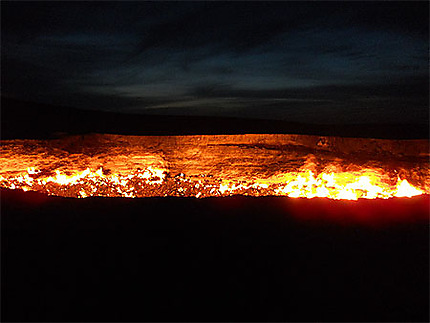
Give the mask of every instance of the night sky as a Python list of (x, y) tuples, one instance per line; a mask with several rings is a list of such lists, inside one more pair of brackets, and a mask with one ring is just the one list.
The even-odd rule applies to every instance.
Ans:
[(428, 123), (429, 49), (429, 2), (172, 2), (11, 2), (1, 1), (1, 76), (3, 96), (22, 100), (88, 109), (150, 114), (228, 116), (273, 119), (312, 123)]

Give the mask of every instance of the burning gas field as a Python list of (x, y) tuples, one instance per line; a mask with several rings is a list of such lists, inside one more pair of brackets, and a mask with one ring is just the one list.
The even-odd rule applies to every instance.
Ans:
[(424, 140), (394, 140), (324, 137), (301, 135), (211, 135), (189, 136), (129, 136), (92, 134), (81, 136), (72, 136), (54, 140), (6, 140), (1, 143), (0, 187), (28, 191), (37, 191), (51, 195), (80, 198), (93, 196), (110, 197), (141, 197), (164, 196), (193, 197), (199, 198), (236, 195), (261, 196), (286, 196), (294, 198), (326, 198), (338, 200), (379, 199), (410, 197), (430, 193), (430, 173), (428, 159), (428, 142)]
[(1, 1), (1, 126), (0, 137), (1, 267), (1, 321), (10, 322), (257, 322), (429, 322), (429, 217), (430, 211), (429, 88), (429, 1), (330, 2), (322, 1), (123, 1)]

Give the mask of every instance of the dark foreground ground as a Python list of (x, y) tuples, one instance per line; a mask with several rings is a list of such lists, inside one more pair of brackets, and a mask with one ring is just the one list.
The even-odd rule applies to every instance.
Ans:
[(422, 321), (429, 322), (429, 196), (400, 200), (345, 202), (322, 200), (307, 200), (269, 197), (263, 198), (237, 197), (200, 199), (184, 198), (109, 199), (103, 198), (67, 199), (2, 189), (1, 239), (2, 245), (2, 321)]

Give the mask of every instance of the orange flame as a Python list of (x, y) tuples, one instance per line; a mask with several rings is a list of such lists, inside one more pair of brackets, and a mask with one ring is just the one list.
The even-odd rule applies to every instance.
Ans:
[[(424, 142), (400, 143), (392, 141), (328, 138), (335, 149), (327, 151), (314, 145), (318, 138), (310, 136), (280, 135), (172, 136), (162, 137), (102, 135), (93, 135), (86, 138), (72, 137), (57, 141), (15, 140), (2, 142), (0, 158), (0, 188), (38, 191), (51, 195), (80, 198), (94, 196), (118, 197), (180, 196), (201, 198), (215, 196), (243, 195), (256, 196), (287, 196), (293, 198), (325, 198), (337, 200), (384, 199), (395, 197), (409, 197), (430, 193), (430, 175)], [(385, 160), (383, 153), (379, 156), (382, 146), (393, 151), (398, 150), (399, 160)], [(349, 150), (362, 154), (358, 163), (342, 157), (350, 158), (351, 154), (335, 155), (337, 151)], [(360, 152), (365, 146), (369, 153)]]
[(187, 178), (183, 173), (173, 178), (168, 176), (167, 169), (149, 167), (128, 175), (113, 174), (105, 175), (102, 168), (93, 171), (88, 168), (83, 171), (68, 175), (56, 170), (55, 176), (40, 176), (41, 171), (29, 167), (24, 174), (4, 177), (0, 175), (0, 187), (15, 189), (44, 191), (49, 194), (55, 195), (80, 197), (99, 196), (115, 196), (130, 197), (153, 196), (193, 196), (198, 198), (210, 196), (225, 196), (237, 194), (257, 196), (267, 195), (310, 198), (321, 197), (339, 200), (349, 200), (400, 197), (410, 197), (424, 194), (424, 191), (411, 185), (406, 179), (398, 179), (394, 185), (382, 180), (376, 173), (369, 171), (360, 172), (321, 173), (316, 176), (312, 171), (306, 171), (280, 174), (273, 178), (259, 179), (252, 183), (240, 183), (232, 181), (218, 181), (218, 184)]

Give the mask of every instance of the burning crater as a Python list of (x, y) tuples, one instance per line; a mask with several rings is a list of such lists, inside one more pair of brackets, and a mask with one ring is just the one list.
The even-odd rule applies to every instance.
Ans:
[(319, 197), (350, 200), (401, 197), (409, 197), (430, 193), (429, 153), (427, 140), (389, 140), (311, 136), (303, 135), (212, 135), (190, 136), (128, 136), (92, 134), (52, 140), (12, 140), (2, 141), (0, 162), (0, 187), (4, 188), (37, 191), (51, 195), (80, 198), (93, 196), (114, 197), (147, 197), (158, 196), (205, 197), (238, 195), (261, 196), (281, 196), (310, 198)]

